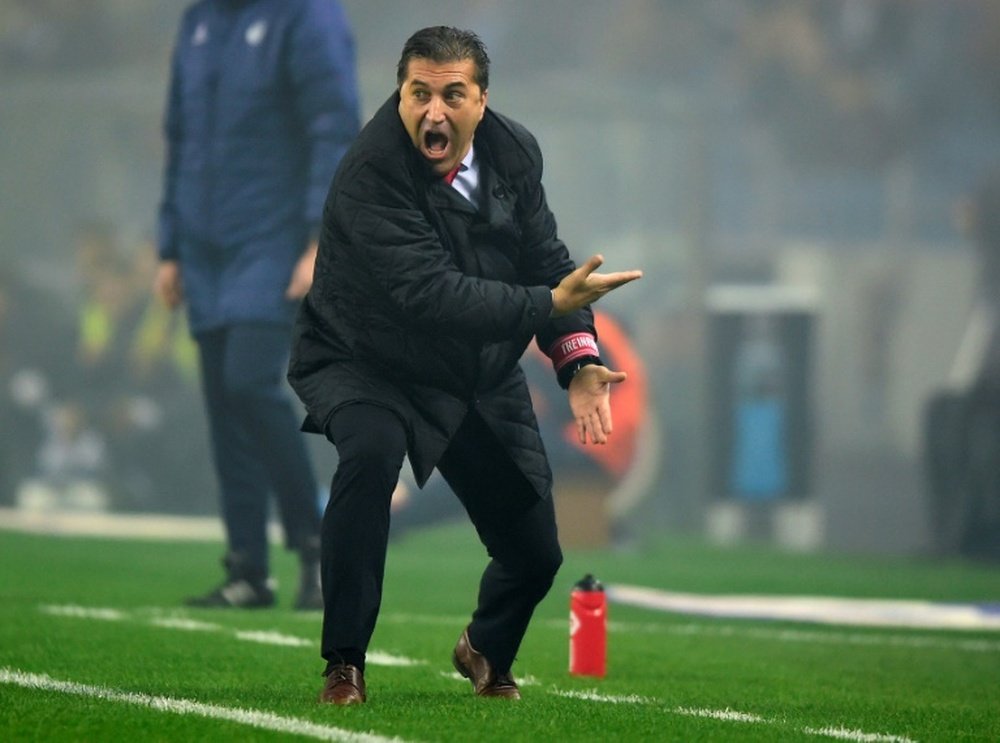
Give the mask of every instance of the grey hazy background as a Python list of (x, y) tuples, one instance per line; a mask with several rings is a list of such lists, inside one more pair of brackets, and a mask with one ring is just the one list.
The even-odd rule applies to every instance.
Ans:
[[(391, 92), (399, 49), (412, 30), (437, 23), (473, 28), (485, 39), (493, 60), (489, 103), (532, 128), (546, 153), (545, 184), (564, 239), (578, 260), (603, 251), (610, 268), (643, 267), (646, 278), (605, 301), (629, 329), (648, 367), (656, 436), (642, 476), (632, 483), (638, 501), (616, 528), (638, 538), (653, 529), (724, 537), (735, 528), (710, 491), (711, 452), (707, 293), (716, 284), (778, 284), (813, 307), (811, 373), (808, 377), (813, 457), (803, 509), (791, 512), (791, 546), (865, 552), (923, 553), (934, 532), (921, 470), (922, 418), (927, 397), (947, 378), (975, 295), (977, 266), (968, 238), (956, 227), (955, 205), (1000, 158), (1000, 5), (994, 0), (599, 0), (434, 0), (406, 3), (384, 0), (345, 0), (356, 33), (363, 111), (366, 119)], [(111, 231), (122, 255), (148, 255), (159, 195), (163, 156), (161, 124), (170, 52), (183, 0), (0, 0), (0, 264), (33, 302), (20, 315), (52, 318), (38, 333), (7, 333), (0, 348), (6, 372), (28, 359), (54, 381), (76, 375), (73, 335), (82, 287), (77, 253), (81, 231), (96, 222)], [(114, 509), (214, 513), (214, 492), (162, 495), (159, 482)], [(204, 426), (196, 403), (181, 436), (203, 442)], [(9, 449), (22, 430), (11, 416), (0, 422), (0, 439)], [(321, 480), (328, 480), (328, 447), (317, 447)], [(17, 483), (7, 483), (0, 504), (14, 504)], [(208, 477), (195, 456), (186, 475)], [(12, 454), (22, 466), (32, 452)]]

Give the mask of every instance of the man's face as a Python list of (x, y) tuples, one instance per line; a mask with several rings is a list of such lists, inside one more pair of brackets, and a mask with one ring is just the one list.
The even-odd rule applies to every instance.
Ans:
[(487, 92), (474, 82), (475, 63), (468, 59), (454, 62), (438, 63), (422, 58), (409, 60), (406, 77), (400, 87), (399, 115), (414, 145), (431, 165), (437, 175), (444, 176), (461, 162), (470, 148), (476, 128), (483, 117), (487, 100)]

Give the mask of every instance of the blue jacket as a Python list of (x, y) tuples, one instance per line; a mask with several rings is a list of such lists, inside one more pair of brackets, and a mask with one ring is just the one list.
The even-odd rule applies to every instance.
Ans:
[(165, 124), (167, 152), (159, 235), (159, 258), (179, 260), (194, 332), (237, 320), (289, 321), (294, 309), (282, 298), (293, 268), (311, 236), (317, 235), (326, 193), (340, 159), (360, 127), (353, 35), (338, 0), (201, 0), (189, 7), (182, 19), (173, 57)]

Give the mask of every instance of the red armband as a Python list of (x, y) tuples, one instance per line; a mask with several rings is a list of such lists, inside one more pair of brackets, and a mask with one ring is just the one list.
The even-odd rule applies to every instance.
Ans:
[(552, 360), (555, 371), (557, 372), (569, 363), (583, 357), (600, 356), (596, 340), (590, 333), (580, 332), (562, 336), (551, 345), (546, 354)]

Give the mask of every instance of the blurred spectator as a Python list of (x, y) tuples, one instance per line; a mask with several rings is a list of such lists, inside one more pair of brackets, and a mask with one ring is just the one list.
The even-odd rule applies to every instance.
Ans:
[(78, 245), (78, 269), (83, 293), (78, 312), (77, 383), (71, 404), (81, 407), (107, 447), (107, 482), (116, 508), (167, 510), (198, 505), (209, 482), (206, 468), (197, 466), (207, 440), (191, 422), (198, 420), (196, 352), (183, 319), (150, 298), (149, 289), (156, 271), (153, 248), (148, 243), (128, 257), (121, 255), (110, 238), (92, 229), (85, 230)]
[(926, 406), (924, 422), (924, 457), (930, 495), (934, 546), (941, 554), (957, 553), (1000, 560), (1000, 168), (987, 175), (972, 197), (959, 205), (956, 216), (960, 227), (973, 243), (981, 271), (978, 293), (946, 385), (931, 396)]
[(970, 329), (978, 342), (973, 345), (971, 337), (961, 358), (962, 369), (953, 371), (953, 386), (973, 390), (981, 397), (995, 397), (1000, 401), (1000, 167), (988, 172), (978, 184), (973, 194), (958, 201), (954, 214), (958, 229), (970, 242), (975, 253), (979, 269), (979, 280)]
[[(978, 256), (982, 270), (981, 277), (980, 296), (996, 308), (1000, 303), (1000, 167), (988, 173), (980, 185), (972, 203), (968, 205), (967, 221), (966, 225)], [(1000, 371), (999, 367), (994, 371)]]
[(46, 414), (52, 384), (51, 370), (59, 368), (64, 349), (71, 346), (71, 321), (54, 299), (26, 282), (8, 267), (0, 265), (0, 422), (0, 503), (11, 503), (19, 487), (37, 471), (39, 453), (45, 437)]
[(110, 60), (118, 46), (111, 37), (107, 4), (104, 0), (6, 0), (0, 7), (0, 62), (15, 69), (77, 69)]
[(135, 510), (191, 510), (199, 505), (209, 482), (207, 469), (197, 467), (207, 441), (190, 423), (198, 414), (195, 349), (182, 320), (151, 299), (148, 290), (155, 269), (148, 244), (130, 260), (119, 249), (112, 225), (92, 220), (79, 225), (74, 246), (79, 294), (74, 327), (67, 314), (61, 339), (51, 330), (40, 330), (34, 316), (45, 318), (52, 299), (36, 298), (29, 316), (23, 290), (14, 293), (20, 310), (15, 318), (9, 289), (0, 304), (0, 324), (10, 329), (10, 354), (0, 353), (6, 386), (4, 422), (11, 421), (9, 451), (16, 451), (21, 466), (5, 467), (9, 489), (24, 507)]
[(757, 4), (742, 29), (743, 67), (749, 104), (756, 116), (774, 127), (790, 161), (806, 165), (879, 167), (898, 154), (904, 142), (898, 80), (889, 80), (885, 86), (880, 76), (896, 67), (890, 55), (900, 46), (896, 37), (905, 22), (897, 3), (883, 0), (861, 7), (854, 3), (802, 2), (798, 0), (774, 0)]
[(188, 600), (189, 605), (215, 607), (255, 607), (272, 605), (267, 524), (271, 494), (276, 497), (288, 549), (298, 552), (301, 564), (297, 609), (320, 609), (318, 490), (310, 458), (284, 384), (291, 326), (299, 301), (310, 288), (324, 200), (336, 166), (359, 127), (353, 35), (338, 0), (203, 0), (189, 6), (180, 24), (173, 58), (165, 124), (167, 150), (155, 290), (169, 308), (185, 303), (192, 333), (196, 341), (229, 550), (223, 559), (227, 578), (215, 590)]

